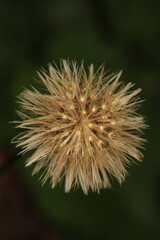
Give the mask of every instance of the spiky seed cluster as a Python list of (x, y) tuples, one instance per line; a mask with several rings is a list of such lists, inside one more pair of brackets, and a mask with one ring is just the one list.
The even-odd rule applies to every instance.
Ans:
[(130, 88), (135, 84), (129, 83), (125, 86), (119, 80), (121, 73), (111, 74), (107, 76), (102, 65), (95, 73), (93, 65), (90, 65), (88, 73), (84, 70), (83, 62), (79, 68), (75, 62), (69, 62), (62, 60), (60, 69), (50, 65), (48, 74), (45, 71), (37, 72), (47, 91), (44, 95), (35, 89), (31, 90), (25, 90), (20, 96), (20, 101), (22, 110), (19, 114), (22, 120), (18, 122), (18, 127), (26, 130), (14, 140), (18, 147), (22, 147), (22, 153), (26, 153), (30, 150), (35, 150), (31, 157), (27, 160), (26, 167), (35, 163), (34, 174), (44, 167), (43, 184), (49, 177), (53, 188), (64, 176), (65, 180), (65, 191), (68, 192), (74, 186), (80, 186), (86, 195), (90, 187), (94, 191), (99, 191), (100, 188), (105, 188), (110, 187), (110, 177), (115, 177), (120, 184), (124, 179), (127, 172), (126, 168), (134, 159), (140, 161), (142, 157), (142, 153), (137, 149), (143, 147), (144, 140), (138, 135), (145, 126), (143, 117), (136, 113), (137, 108), (141, 102), (140, 98), (134, 97), (142, 90), (138, 89), (130, 92)]

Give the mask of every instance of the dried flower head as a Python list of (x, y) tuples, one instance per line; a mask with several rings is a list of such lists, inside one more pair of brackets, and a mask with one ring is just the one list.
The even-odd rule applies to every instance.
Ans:
[(142, 154), (138, 149), (143, 147), (144, 139), (139, 135), (146, 126), (142, 117), (136, 111), (142, 101), (137, 96), (141, 89), (130, 91), (130, 88), (135, 84), (129, 83), (126, 85), (119, 81), (122, 72), (114, 74), (107, 75), (102, 65), (97, 71), (94, 71), (94, 66), (90, 65), (87, 74), (82, 63), (79, 68), (75, 62), (69, 62), (63, 59), (60, 69), (49, 64), (49, 73), (43, 70), (37, 73), (47, 91), (43, 94), (33, 88), (33, 90), (24, 90), (20, 96), (20, 101), (22, 110), (18, 112), (22, 120), (18, 122), (18, 127), (26, 130), (15, 138), (14, 142), (23, 149), (21, 153), (25, 153), (30, 150), (36, 150), (27, 161), (26, 166), (35, 163), (34, 174), (44, 167), (43, 178), (43, 184), (49, 177), (53, 188), (62, 178), (65, 178), (65, 191), (68, 192), (74, 186), (81, 186), (86, 195), (90, 187), (94, 191), (99, 191), (99, 189), (110, 187), (110, 183), (111, 177), (116, 178), (120, 184), (124, 180), (127, 173), (126, 166), (131, 164), (135, 160), (140, 161), (142, 158)]

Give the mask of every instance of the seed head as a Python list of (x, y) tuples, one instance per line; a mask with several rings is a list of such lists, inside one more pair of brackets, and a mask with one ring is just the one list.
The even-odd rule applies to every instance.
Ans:
[(130, 165), (134, 160), (140, 161), (142, 158), (142, 154), (138, 149), (143, 147), (144, 140), (140, 135), (146, 126), (142, 117), (136, 111), (142, 101), (136, 96), (142, 90), (138, 89), (130, 92), (130, 88), (135, 84), (129, 83), (125, 86), (119, 79), (121, 75), (121, 71), (115, 74), (107, 75), (102, 65), (97, 71), (94, 71), (94, 66), (90, 65), (87, 73), (82, 63), (79, 67), (75, 62), (70, 62), (62, 60), (60, 69), (49, 64), (49, 72), (43, 70), (37, 73), (45, 88), (46, 92), (42, 94), (34, 88), (31, 90), (24, 90), (20, 96), (21, 111), (18, 112), (21, 118), (18, 122), (17, 127), (25, 130), (14, 139), (18, 147), (22, 147), (22, 154), (34, 149), (34, 152), (26, 162), (26, 167), (34, 163), (35, 167), (33, 173), (35, 173), (44, 168), (42, 180), (44, 184), (49, 177), (52, 188), (63, 178), (65, 179), (65, 191), (68, 192), (74, 186), (78, 188), (79, 184), (86, 195), (89, 189), (99, 192), (100, 188), (106, 188), (111, 186), (111, 177), (116, 178), (120, 184), (124, 180), (127, 173), (126, 166)]

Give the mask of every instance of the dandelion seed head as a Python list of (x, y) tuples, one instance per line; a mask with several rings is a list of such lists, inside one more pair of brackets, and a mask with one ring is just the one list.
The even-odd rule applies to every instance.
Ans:
[(140, 161), (143, 156), (140, 150), (143, 146), (144, 140), (140, 135), (142, 131), (146, 126), (143, 117), (136, 112), (137, 106), (141, 105), (141, 100), (137, 96), (141, 89), (130, 90), (133, 84), (129, 83), (125, 86), (119, 79), (122, 72), (115, 73), (108, 76), (105, 72), (103, 66), (96, 72), (92, 63), (89, 67), (88, 73), (82, 63), (79, 67), (76, 62), (70, 62), (62, 60), (60, 68), (50, 65), (49, 72), (41, 71), (38, 74), (40, 80), (46, 88), (46, 93), (41, 93), (37, 90), (25, 90), (20, 96), (20, 102), (22, 110), (19, 114), (21, 119), (16, 126), (24, 130), (21, 135), (17, 137), (15, 141), (18, 147), (22, 147), (22, 154), (34, 149), (34, 152), (26, 162), (27, 167), (35, 163), (34, 173), (39, 172), (40, 169), (44, 169), (43, 183), (50, 179), (52, 188), (63, 178), (65, 179), (65, 192), (70, 191), (72, 187), (76, 187), (80, 186), (86, 195), (90, 189), (98, 192), (102, 188), (109, 188), (111, 184), (110, 176), (114, 177), (119, 183), (123, 182), (127, 173), (126, 166), (130, 164), (133, 160)]

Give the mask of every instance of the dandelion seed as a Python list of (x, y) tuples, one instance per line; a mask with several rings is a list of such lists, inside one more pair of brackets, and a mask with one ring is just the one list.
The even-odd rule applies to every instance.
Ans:
[(67, 116), (65, 115), (62, 116), (63, 119), (67, 119)]
[(84, 97), (81, 97), (80, 99), (80, 103), (81, 101), (82, 103), (85, 101)]
[(104, 127), (102, 126), (100, 126), (100, 130), (103, 131), (104, 129)]
[(92, 112), (95, 112), (96, 110), (96, 108), (94, 106), (92, 109)]
[(89, 140), (91, 143), (92, 139), (92, 138), (93, 137), (89, 136)]
[(109, 175), (114, 177), (120, 183), (124, 181), (127, 171), (126, 166), (130, 164), (133, 160), (140, 161), (143, 156), (139, 149), (143, 147), (144, 139), (139, 135), (145, 127), (146, 128), (143, 117), (136, 113), (137, 106), (141, 105), (141, 100), (136, 97), (140, 90), (129, 90), (134, 85), (129, 83), (125, 86), (119, 80), (121, 72), (106, 76), (102, 66), (98, 71), (94, 71), (93, 64), (89, 67), (89, 71), (87, 74), (82, 63), (79, 68), (75, 62), (70, 62), (63, 60), (61, 64), (61, 70), (50, 65), (48, 73), (42, 71), (38, 73), (40, 80), (46, 88), (46, 93), (43, 94), (36, 90), (24, 90), (20, 96), (20, 103), (23, 110), (18, 114), (21, 118), (17, 127), (25, 130), (12, 142), (16, 142), (17, 146), (22, 148), (22, 154), (32, 149), (34, 152), (26, 163), (26, 167), (35, 163), (34, 173), (38, 172), (41, 168), (45, 169), (43, 183), (49, 178), (53, 188), (64, 176), (65, 180), (65, 192), (70, 191), (72, 187), (76, 187), (80, 186), (86, 195), (90, 189), (98, 192), (102, 188), (106, 188), (111, 186)]
[(102, 107), (103, 111), (106, 107), (106, 105), (103, 104)]

